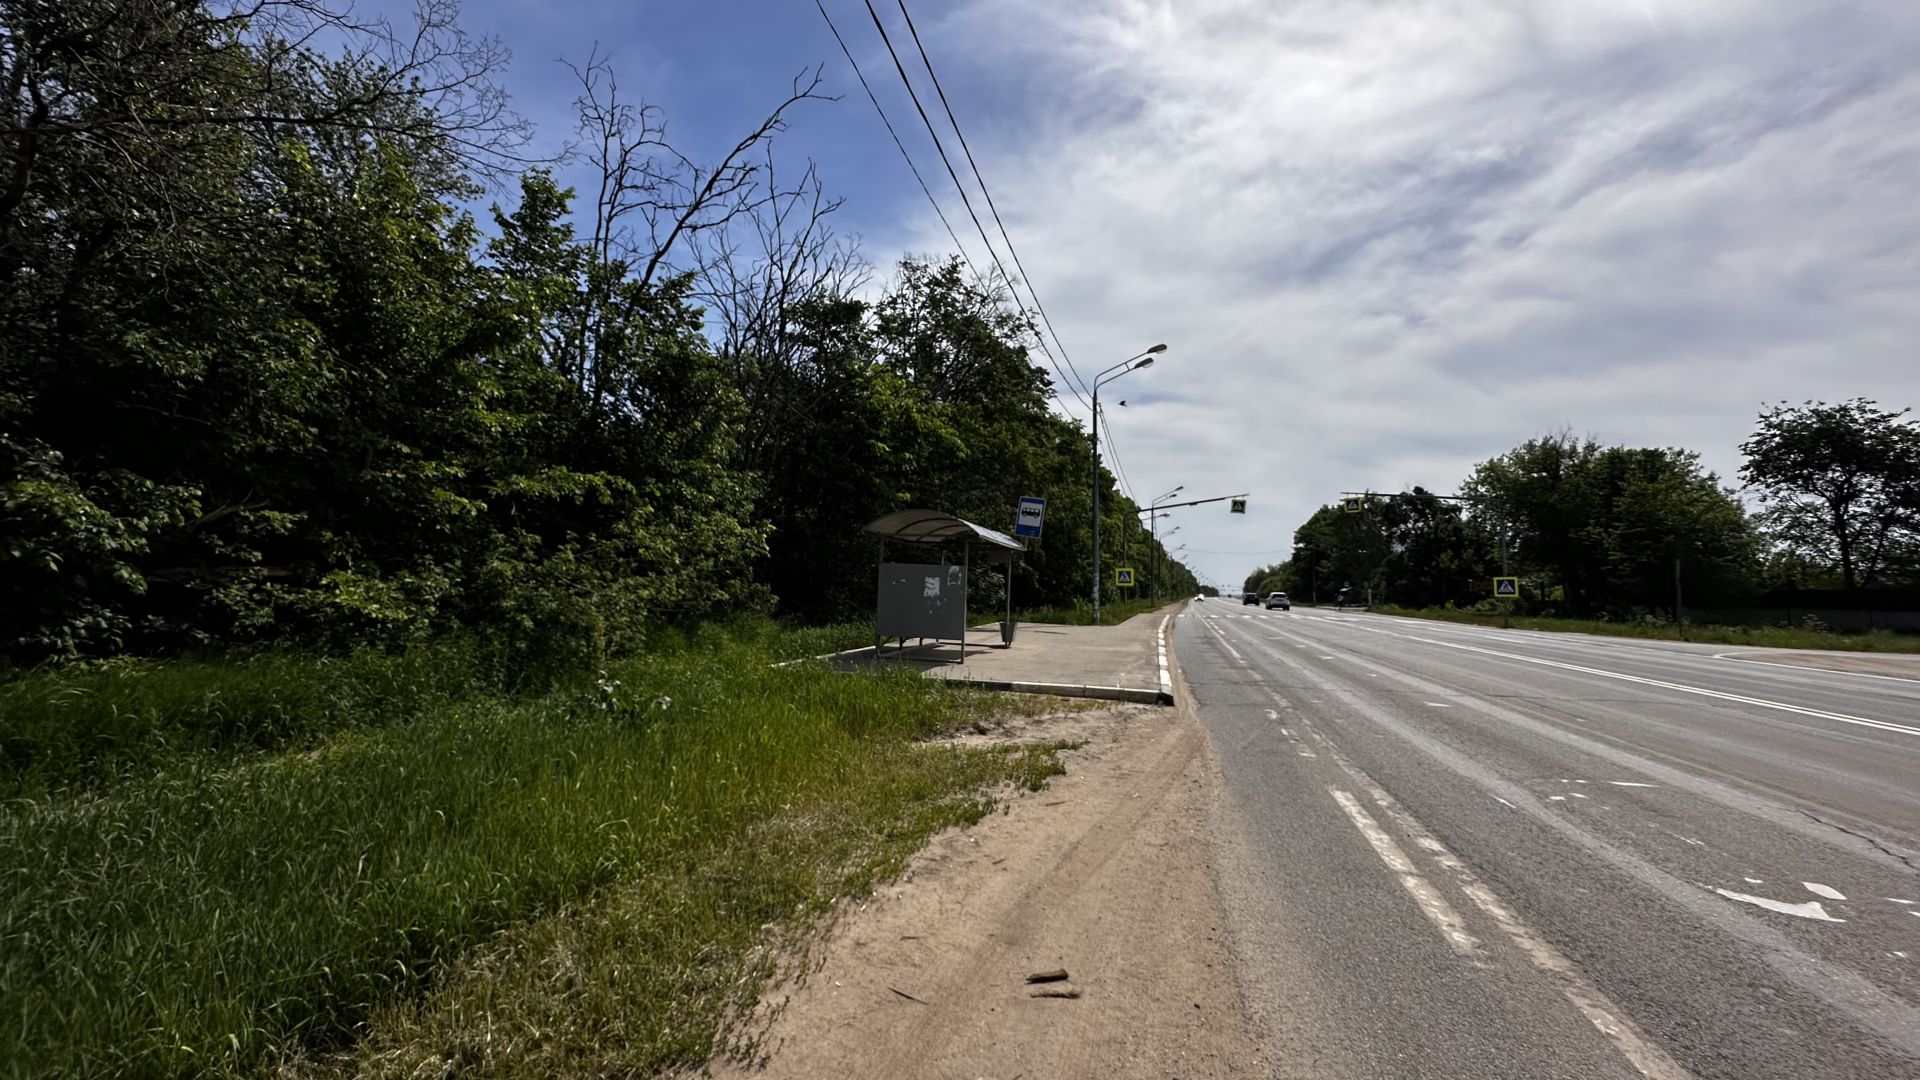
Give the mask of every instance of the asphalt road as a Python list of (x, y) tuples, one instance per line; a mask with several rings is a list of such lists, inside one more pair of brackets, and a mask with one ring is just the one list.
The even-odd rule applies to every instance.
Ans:
[(1283, 1076), (1517, 1078), (1920, 1078), (1920, 682), (1742, 662), (1713, 647), (1492, 630), (1327, 611), (1273, 612), (1216, 601), (1191, 604), (1175, 624), (1175, 654), (1221, 765), (1226, 794), (1217, 847), (1239, 973)]

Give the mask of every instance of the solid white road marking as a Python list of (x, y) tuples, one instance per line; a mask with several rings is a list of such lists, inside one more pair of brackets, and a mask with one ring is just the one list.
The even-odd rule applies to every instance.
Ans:
[(1803, 886), (1809, 891), (1824, 898), (1837, 901), (1846, 899), (1845, 895), (1830, 886), (1814, 882), (1802, 882)]
[(1653, 788), (1657, 786), (1649, 783), (1615, 781), (1609, 781), (1609, 785), (1616, 786), (1634, 788)]
[(1452, 705), (1436, 702), (1424, 702), (1424, 704), (1430, 707), (1441, 708), (1450, 708)]
[(1733, 694), (1682, 684), (1485, 648), (1411, 635), (1400, 635), (1407, 639), (1435, 645), (1625, 681), (1808, 716), (1912, 735), (1920, 735), (1920, 728), (1867, 718), (1802, 707), (1785, 703)]
[(1893, 898), (1885, 898), (1889, 901), (1898, 904), (1907, 905), (1911, 905), (1915, 903), (1915, 901), (1909, 899)]
[(1316, 730), (1311, 732), (1340, 768), (1351, 776), (1397, 825), (1454, 877), (1456, 885), (1511, 938), (1535, 967), (1555, 983), (1572, 1005), (1612, 1043), (1618, 1052), (1647, 1080), (1691, 1080), (1691, 1075), (1646, 1038), (1611, 1000), (1586, 981), (1563, 954), (1542, 938), (1404, 808), (1341, 754), (1328, 738)]
[(1829, 915), (1818, 900), (1796, 904), (1735, 892), (1722, 888), (1715, 888), (1713, 892), (1734, 900), (1755, 905), (1773, 911), (1816, 921), (1843, 923), (1847, 921)]
[(1440, 930), (1450, 946), (1461, 956), (1475, 957), (1481, 953), (1479, 942), (1466, 929), (1459, 915), (1417, 870), (1402, 849), (1347, 791), (1329, 788), (1330, 793), (1350, 818), (1379, 857), (1396, 875), (1403, 887), (1413, 898), (1427, 918)]
[(1747, 883), (1757, 885), (1764, 883), (1762, 879), (1758, 879), (1747, 877), (1743, 879)]

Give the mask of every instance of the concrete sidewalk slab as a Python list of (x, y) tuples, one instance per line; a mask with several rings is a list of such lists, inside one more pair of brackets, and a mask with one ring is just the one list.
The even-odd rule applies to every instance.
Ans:
[(1048, 694), (1170, 705), (1174, 702), (1167, 664), (1165, 628), (1186, 601), (1181, 601), (1111, 626), (1077, 626), (1037, 623), (1018, 623), (1012, 646), (1001, 647), (998, 624), (970, 629), (964, 654), (958, 642), (907, 648), (885, 647), (877, 655), (871, 646), (821, 658), (840, 671), (867, 670), (877, 665), (911, 667), (926, 676), (989, 690)]

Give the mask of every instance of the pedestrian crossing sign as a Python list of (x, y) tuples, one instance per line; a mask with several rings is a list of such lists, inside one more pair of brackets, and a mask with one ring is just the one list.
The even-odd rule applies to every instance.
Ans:
[(1133, 587), (1135, 583), (1135, 572), (1133, 568), (1116, 568), (1115, 573), (1116, 587)]
[(1363, 501), (1360, 497), (1350, 497), (1343, 500), (1343, 508), (1344, 512), (1349, 513), (1362, 513)]
[(1498, 576), (1494, 579), (1494, 597), (1499, 598), (1517, 598), (1519, 593), (1517, 576)]

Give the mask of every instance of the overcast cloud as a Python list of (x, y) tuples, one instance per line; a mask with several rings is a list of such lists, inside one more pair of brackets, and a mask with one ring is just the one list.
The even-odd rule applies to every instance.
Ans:
[[(1293, 528), (1342, 489), (1451, 488), (1478, 461), (1561, 428), (1611, 443), (1687, 446), (1731, 483), (1742, 442), (1763, 402), (1860, 396), (1920, 407), (1920, 1), (1889, 0), (909, 0), (945, 86), (1053, 322), (1085, 375), (1163, 340), (1172, 347), (1162, 362), (1107, 386), (1107, 414), (1133, 494), (1144, 500), (1181, 483), (1189, 496), (1253, 492), (1246, 518), (1213, 506), (1176, 515), (1194, 567), (1225, 586), (1286, 553)], [(697, 157), (713, 157), (754, 123), (799, 69), (824, 61), (828, 88), (844, 99), (797, 113), (782, 155), (817, 159), (829, 188), (849, 198), (837, 219), (883, 268), (902, 253), (945, 253), (952, 248), (811, 4), (805, 0), (467, 1), (466, 22), (516, 48), (508, 85), (550, 148), (565, 138), (574, 88), (555, 56), (611, 55), (631, 92), (660, 105)], [(958, 229), (971, 229), (859, 0), (825, 0)], [(976, 262), (987, 265), (976, 234), (961, 232)], [(875, 0), (890, 25), (900, 25), (893, 0)], [(378, 9), (403, 9), (411, 0), (362, 0)]]
[[(1731, 482), (1741, 441), (1766, 400), (1870, 396), (1895, 405), (1920, 404), (1920, 5), (1730, 0), (1293, 0), (988, 0), (920, 19), (948, 83), (1019, 88), (1020, 106), (991, 114), (954, 102), (1036, 286), (1083, 374), (1163, 340), (1173, 346), (1161, 364), (1108, 385), (1105, 410), (1135, 495), (1143, 500), (1181, 483), (1189, 496), (1253, 491), (1247, 518), (1206, 507), (1174, 516), (1201, 574), (1234, 586), (1254, 564), (1283, 556), (1294, 527), (1341, 489), (1451, 488), (1475, 462), (1562, 427), (1612, 443), (1689, 446)], [(910, 251), (950, 248), (930, 213), (896, 241)]]

